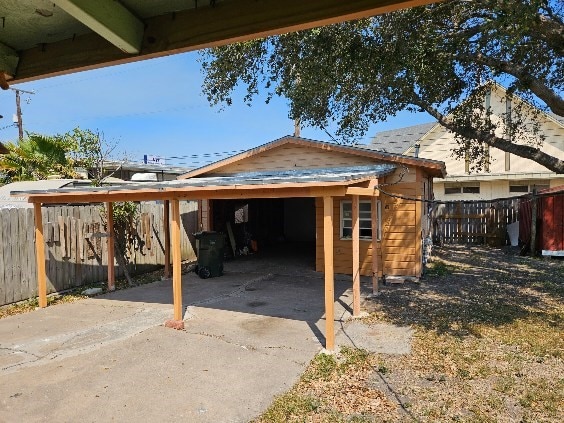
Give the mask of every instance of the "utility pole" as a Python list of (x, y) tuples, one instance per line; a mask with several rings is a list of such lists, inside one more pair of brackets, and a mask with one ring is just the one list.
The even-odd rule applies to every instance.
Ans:
[(35, 94), (35, 92), (31, 91), (22, 90), (14, 88), (9, 88), (14, 91), (15, 91), (16, 95), (16, 109), (17, 121), (19, 136), (19, 141), (23, 140), (23, 125), (21, 108), (20, 99), (20, 93)]

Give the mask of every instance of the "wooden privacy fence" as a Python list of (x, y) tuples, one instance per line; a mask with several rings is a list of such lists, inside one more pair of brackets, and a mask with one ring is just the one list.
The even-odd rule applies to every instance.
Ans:
[[(107, 280), (107, 240), (100, 212), (101, 205), (43, 207), (42, 212), (46, 250), (47, 293), (52, 293), (83, 285)], [(37, 283), (35, 249), (33, 208), (2, 208), (0, 212), (0, 306), (37, 296)], [(137, 223), (137, 236), (130, 250), (128, 269), (133, 274), (151, 270), (164, 263), (164, 226), (163, 203), (140, 203), (139, 217)], [(181, 251), (183, 260), (195, 259), (192, 234), (197, 231), (197, 201), (181, 201), (180, 205), (181, 221)], [(116, 276), (123, 276), (123, 269), (116, 266)]]
[(442, 244), (487, 244), (493, 246), (501, 246), (506, 244), (506, 237), (507, 225), (518, 221), (519, 198), (502, 200), (466, 202), (454, 202), (435, 205), (432, 212), (433, 232), (434, 241)]

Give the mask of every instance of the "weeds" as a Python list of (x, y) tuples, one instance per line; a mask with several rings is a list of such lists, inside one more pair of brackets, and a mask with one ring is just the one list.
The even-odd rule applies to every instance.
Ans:
[[(3, 318), (28, 312), (34, 310), (39, 307), (38, 297), (19, 303), (6, 306), (0, 308), (0, 319)], [(64, 294), (66, 295), (55, 296), (51, 296), (47, 297), (47, 305), (49, 306), (58, 304), (75, 302), (87, 297), (79, 294)]]
[[(370, 317), (363, 319), (366, 324), (386, 322), (402, 326), (409, 325), (415, 330), (411, 353), (403, 356), (379, 356), (362, 350), (344, 348), (336, 356), (316, 356), (291, 393), (305, 398), (318, 398), (317, 408), (298, 416), (289, 412), (271, 420), (266, 413), (259, 422), (306, 421), (320, 422), (381, 421), (450, 421), (473, 422), (517, 421), (530, 422), (564, 422), (564, 300), (564, 262), (531, 259), (507, 254), (503, 251), (476, 247), (450, 246), (438, 252), (439, 257), (430, 264), (424, 283), (410, 289), (399, 289), (395, 286), (383, 287), (380, 297), (364, 305), (372, 307)], [(387, 393), (380, 392), (372, 382), (380, 379), (385, 385), (376, 385)]]

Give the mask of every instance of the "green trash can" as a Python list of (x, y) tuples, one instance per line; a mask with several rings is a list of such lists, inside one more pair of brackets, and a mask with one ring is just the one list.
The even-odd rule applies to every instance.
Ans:
[(203, 279), (220, 276), (223, 274), (223, 262), (225, 238), (223, 233), (210, 231), (204, 231), (193, 234), (196, 239), (197, 255), (197, 265), (194, 271)]

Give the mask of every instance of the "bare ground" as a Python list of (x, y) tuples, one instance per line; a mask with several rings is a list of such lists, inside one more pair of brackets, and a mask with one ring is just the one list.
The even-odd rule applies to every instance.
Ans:
[(483, 247), (448, 246), (434, 249), (434, 259), (421, 282), (384, 287), (380, 296), (365, 302), (364, 307), (371, 314), (363, 321), (369, 326), (390, 323), (400, 326), (410, 326), (414, 331), (411, 352), (403, 355), (372, 354), (347, 347), (335, 356), (318, 356), (295, 387), (277, 400), (259, 421), (395, 421), (534, 422), (564, 422), (564, 261), (558, 259), (520, 257), (515, 249), (494, 249)]

